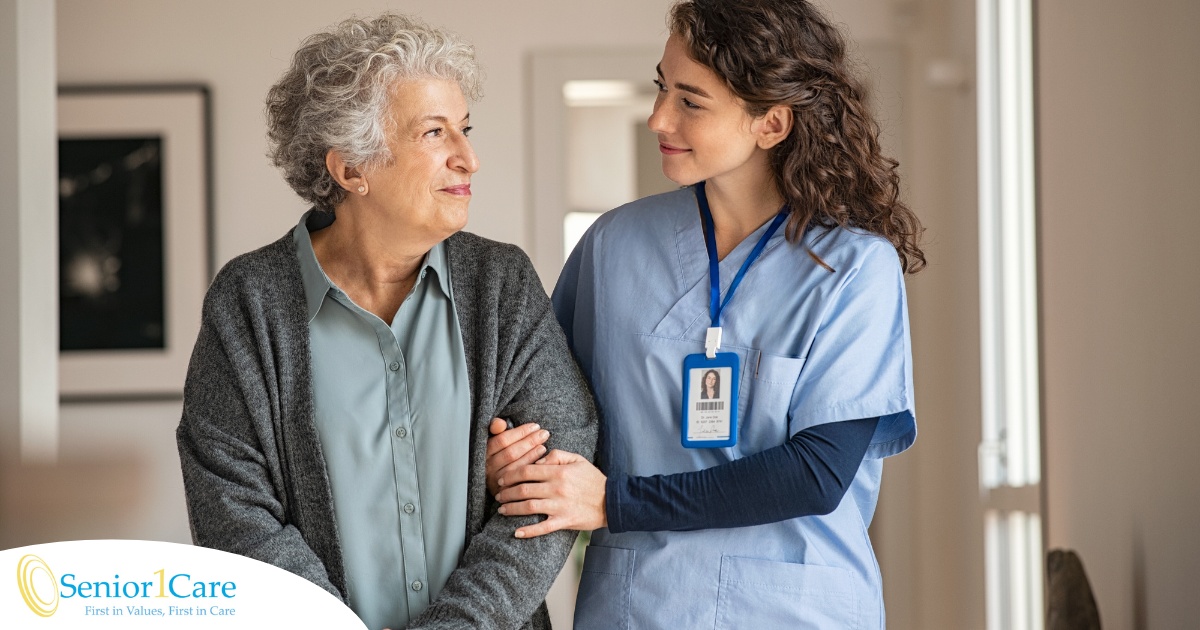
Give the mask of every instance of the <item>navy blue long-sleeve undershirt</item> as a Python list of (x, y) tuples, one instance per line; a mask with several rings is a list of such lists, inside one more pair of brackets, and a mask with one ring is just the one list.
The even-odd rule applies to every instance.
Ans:
[(748, 526), (776, 522), (802, 516), (828, 514), (838, 507), (860, 466), (876, 427), (878, 417), (821, 424), (798, 432), (783, 444), (740, 459), (699, 471), (640, 477), (617, 474), (609, 476), (606, 485), (606, 510), (609, 530), (615, 533), (630, 531), (677, 531)]

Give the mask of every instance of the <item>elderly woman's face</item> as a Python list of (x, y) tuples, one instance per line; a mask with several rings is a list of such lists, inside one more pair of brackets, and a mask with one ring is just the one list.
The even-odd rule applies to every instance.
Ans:
[(435, 243), (462, 229), (467, 221), (467, 210), (471, 197), (470, 176), (478, 170), (478, 160), (467, 137), (470, 128), (468, 104), (456, 81), (434, 79), (408, 79), (400, 82), (393, 88), (390, 112), (393, 128), (388, 144), (393, 156), (393, 163), (367, 173), (368, 197), (403, 228), (408, 235)]

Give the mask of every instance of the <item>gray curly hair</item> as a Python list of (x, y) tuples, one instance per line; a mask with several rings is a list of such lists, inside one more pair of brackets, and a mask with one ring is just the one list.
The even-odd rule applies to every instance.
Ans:
[(387, 13), (372, 19), (348, 18), (329, 31), (308, 36), (294, 55), (291, 66), (267, 94), (266, 105), (270, 159), (280, 168), (287, 183), (304, 199), (320, 210), (330, 211), (347, 196), (326, 169), (325, 158), (328, 151), (337, 150), (349, 166), (366, 170), (391, 163), (392, 157), (386, 142), (393, 123), (387, 116), (392, 85), (399, 79), (427, 77), (457, 81), (465, 97), (475, 102), (482, 96), (482, 72), (474, 57), (474, 48), (453, 34), (413, 18)]

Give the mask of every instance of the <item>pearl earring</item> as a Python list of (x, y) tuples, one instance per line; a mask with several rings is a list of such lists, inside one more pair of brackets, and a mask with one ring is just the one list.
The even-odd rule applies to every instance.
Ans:
[(357, 190), (360, 194), (365, 194), (367, 189), (365, 185), (360, 185)]

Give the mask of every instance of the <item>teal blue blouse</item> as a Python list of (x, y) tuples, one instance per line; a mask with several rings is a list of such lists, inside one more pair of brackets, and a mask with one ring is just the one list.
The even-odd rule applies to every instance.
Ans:
[(344, 557), (350, 606), (370, 628), (401, 628), (423, 611), (438, 594), (460, 559), (464, 546), (470, 412), (470, 398), (463, 343), (455, 309), (448, 262), (442, 243), (430, 250), (420, 270), (418, 280), (389, 325), (357, 305), (326, 276), (314, 254), (309, 233), (332, 224), (333, 215), (309, 211), (293, 231), (307, 301), (312, 358), (315, 418), (332, 489), (335, 516)]

